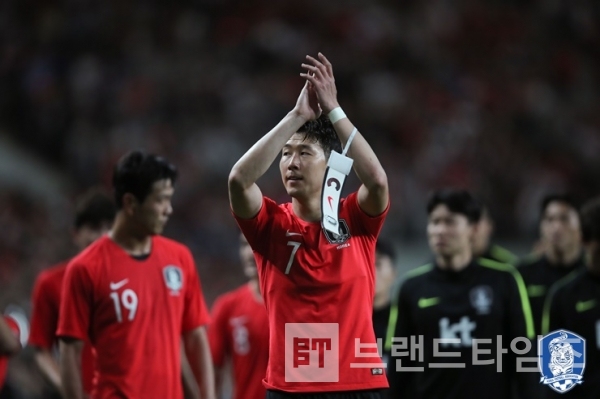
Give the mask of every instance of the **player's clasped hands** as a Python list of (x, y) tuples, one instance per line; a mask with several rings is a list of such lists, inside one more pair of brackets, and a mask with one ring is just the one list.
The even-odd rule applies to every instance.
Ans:
[(307, 70), (299, 75), (307, 80), (307, 88), (310, 94), (314, 93), (320, 107), (323, 112), (328, 113), (335, 108), (339, 106), (337, 99), (337, 91), (335, 83), (335, 79), (333, 73), (332, 65), (329, 61), (322, 53), (318, 53), (317, 58), (308, 55), (306, 56), (307, 62), (300, 65)]

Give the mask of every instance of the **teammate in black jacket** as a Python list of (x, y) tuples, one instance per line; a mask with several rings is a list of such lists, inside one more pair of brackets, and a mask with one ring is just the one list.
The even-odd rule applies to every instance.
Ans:
[(577, 206), (569, 196), (563, 195), (548, 195), (543, 200), (541, 206), (540, 235), (543, 252), (541, 256), (532, 259), (526, 260), (519, 266), (519, 270), (526, 284), (535, 324), (536, 334), (540, 334), (542, 330), (541, 320), (544, 302), (550, 288), (553, 284), (573, 271), (584, 268), (581, 239), (581, 231), (580, 220)]
[(546, 398), (584, 399), (600, 399), (600, 198), (596, 198), (585, 205), (582, 209), (581, 216), (584, 244), (587, 257), (586, 268), (575, 271), (555, 284), (547, 297), (543, 321), (544, 326), (543, 333), (563, 329), (571, 331), (586, 339), (586, 351), (585, 366), (582, 384), (563, 394), (558, 394), (549, 388), (545, 390)]
[[(481, 210), (479, 205), (467, 191), (445, 190), (434, 194), (427, 206), (429, 217), (427, 232), (430, 246), (435, 256), (435, 262), (416, 269), (409, 273), (401, 287), (398, 299), (398, 314), (388, 373), (390, 384), (390, 398), (431, 399), (462, 399), (469, 398), (510, 399), (513, 383), (520, 381), (520, 392), (528, 399), (526, 379), (516, 374), (515, 357), (509, 347), (513, 338), (522, 337), (523, 341), (533, 338), (534, 332), (526, 290), (521, 277), (513, 266), (486, 259), (473, 260), (471, 242)], [(397, 366), (419, 368), (423, 370), (407, 371)], [(498, 355), (498, 345), (509, 351)], [(526, 343), (522, 342), (517, 347), (522, 350)], [(477, 362), (489, 362), (485, 366)]]

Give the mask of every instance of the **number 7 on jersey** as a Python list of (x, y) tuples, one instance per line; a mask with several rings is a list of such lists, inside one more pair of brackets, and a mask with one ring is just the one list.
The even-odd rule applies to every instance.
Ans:
[(292, 246), (293, 248), (288, 262), (285, 271), (285, 275), (289, 274), (290, 269), (293, 263), (293, 262), (295, 255), (301, 244), (300, 242), (292, 241), (288, 241), (287, 244), (288, 246)]

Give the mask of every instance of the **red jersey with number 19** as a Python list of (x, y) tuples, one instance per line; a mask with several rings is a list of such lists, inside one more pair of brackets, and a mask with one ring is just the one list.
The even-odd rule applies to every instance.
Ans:
[(355, 192), (340, 202), (339, 212), (340, 224), (340, 235), (334, 235), (322, 229), (320, 222), (306, 222), (295, 216), (291, 203), (279, 205), (265, 196), (260, 212), (252, 219), (235, 218), (254, 252), (259, 274), (260, 284), (269, 318), (270, 336), (269, 363), (264, 384), (267, 388), (291, 392), (314, 392), (349, 391), (384, 388), (388, 386), (382, 363), (378, 355), (372, 323), (374, 288), (374, 257), (376, 241), (388, 210), (376, 217), (370, 217), (360, 209)]
[(180, 354), (181, 334), (208, 323), (208, 314), (201, 290), (199, 280), (190, 251), (181, 244), (160, 236), (152, 236), (151, 254), (142, 260), (133, 258), (106, 235), (91, 245), (69, 263), (64, 281), (57, 336), (85, 340), (88, 336), (96, 351), (96, 367), (97, 379), (92, 398), (106, 399), (119, 397), (134, 398), (183, 398), (181, 383)]

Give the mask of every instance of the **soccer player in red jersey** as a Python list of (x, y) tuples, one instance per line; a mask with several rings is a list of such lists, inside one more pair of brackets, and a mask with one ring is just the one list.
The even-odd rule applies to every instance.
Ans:
[(80, 360), (83, 341), (89, 338), (96, 351), (96, 382), (91, 397), (95, 399), (122, 398), (134, 399), (157, 398), (182, 399), (183, 395), (181, 383), (180, 344), (183, 337), (184, 348), (203, 398), (214, 399), (214, 378), (209, 345), (204, 325), (208, 323), (208, 314), (201, 290), (199, 279), (191, 253), (185, 246), (160, 235), (172, 211), (171, 200), (177, 175), (176, 168), (161, 157), (134, 151), (122, 158), (116, 166), (113, 181), (118, 212), (113, 229), (88, 247), (69, 263), (64, 280), (57, 335), (60, 340), (60, 367), (65, 399), (82, 399)]
[[(60, 305), (61, 289), (68, 261), (65, 261), (42, 272), (35, 281), (32, 299), (31, 331), (28, 343), (36, 349), (35, 360), (41, 372), (57, 392), (61, 392), (62, 387), (58, 362), (53, 355), (53, 348), (58, 342), (56, 335), (56, 330), (58, 323)], [(77, 202), (72, 239), (78, 251), (81, 251), (109, 230), (113, 222), (116, 211), (114, 203), (110, 197), (101, 191), (94, 189), (83, 195)], [(87, 394), (91, 393), (94, 373), (92, 348), (87, 341), (83, 348), (81, 365), (82, 369), (83, 389)]]
[[(234, 215), (255, 254), (261, 291), (268, 311), (270, 335), (269, 362), (264, 383), (267, 389), (267, 398), (381, 398), (380, 390), (389, 386), (378, 355), (371, 317), (373, 309), (375, 270), (374, 258), (376, 241), (388, 210), (388, 186), (386, 174), (373, 151), (363, 136), (357, 132), (348, 154), (354, 159), (354, 169), (362, 184), (359, 189), (339, 202), (340, 234), (332, 234), (322, 228), (321, 194), (330, 152), (348, 140), (355, 128), (339, 106), (331, 63), (320, 52), (316, 59), (307, 55), (306, 72), (300, 74), (306, 81), (295, 106), (282, 121), (250, 148), (234, 166), (229, 177), (230, 204)], [(279, 165), (284, 187), (292, 198), (291, 202), (279, 205), (263, 195), (256, 182), (266, 171), (280, 153)]]
[(218, 297), (213, 306), (211, 322), (208, 330), (214, 364), (216, 369), (218, 390), (222, 379), (220, 374), (227, 358), (231, 358), (233, 365), (234, 399), (265, 399), (266, 391), (262, 384), (262, 380), (265, 375), (268, 361), (269, 339), (268, 321), (267, 314), (260, 292), (255, 261), (252, 249), (244, 236), (240, 234), (240, 257), (244, 272), (249, 281), (237, 289)]

